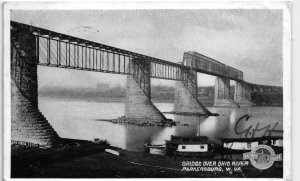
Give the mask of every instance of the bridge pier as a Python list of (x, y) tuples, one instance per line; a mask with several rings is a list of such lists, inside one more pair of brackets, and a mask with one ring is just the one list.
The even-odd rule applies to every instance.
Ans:
[(216, 78), (215, 87), (215, 93), (214, 106), (219, 107), (239, 107), (239, 105), (237, 103), (230, 99), (229, 94), (230, 96), (230, 79), (228, 78), (218, 77)]
[(194, 70), (190, 70), (187, 72), (187, 76), (186, 80), (176, 82), (175, 97), (174, 112), (180, 114), (189, 114), (206, 115), (210, 115), (213, 113), (210, 113), (207, 109), (198, 99), (198, 91), (197, 76), (197, 72)]
[(37, 67), (36, 39), (32, 32), (27, 29), (17, 29), (19, 28), (11, 30), (11, 102), (11, 139), (12, 143), (22, 144), (32, 146), (38, 146), (49, 147), (53, 146), (58, 138), (58, 135), (43, 115), (38, 108), (38, 90)]
[(149, 121), (158, 122), (166, 120), (166, 118), (156, 107), (151, 101), (151, 90), (150, 63), (149, 61), (136, 59), (132, 59), (132, 60), (129, 66), (132, 73), (131, 75), (127, 75), (127, 87), (126, 91), (125, 114), (125, 118), (140, 121), (144, 120)]
[(254, 104), (251, 101), (251, 90), (247, 83), (243, 82), (236, 82), (234, 98), (235, 102), (236, 102), (242, 107), (252, 106)]

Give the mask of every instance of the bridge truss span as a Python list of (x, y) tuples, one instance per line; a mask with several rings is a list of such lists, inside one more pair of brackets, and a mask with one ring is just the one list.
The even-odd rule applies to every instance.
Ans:
[(185, 66), (187, 66), (191, 67), (197, 71), (198, 72), (204, 73), (220, 77), (227, 78), (238, 81), (243, 81), (243, 72), (232, 67), (226, 65), (220, 62), (208, 57), (198, 53), (189, 51), (184, 53), (183, 62)]
[[(53, 67), (87, 71), (121, 74), (127, 75), (126, 84), (126, 89), (125, 112), (124, 118), (130, 121), (135, 121), (146, 120), (150, 122), (164, 122), (168, 120), (151, 101), (151, 78), (176, 80), (174, 112), (179, 114), (211, 116), (216, 114), (211, 113), (198, 99), (198, 85), (197, 73), (199, 72), (216, 76), (214, 105), (223, 107), (252, 106), (252, 96), (255, 103), (267, 103), (275, 99), (277, 105), (282, 104), (282, 99), (276, 98), (282, 96), (282, 87), (259, 85), (248, 83), (243, 80), (243, 72), (210, 58), (195, 52), (184, 52), (183, 62), (177, 63), (167, 61), (106, 45), (32, 26), (16, 22), (10, 21), (11, 37), (11, 85), (12, 119), (11, 118), (12, 143), (50, 147), (55, 146), (59, 141), (59, 136), (38, 108), (38, 65)], [(236, 80), (234, 100), (230, 99), (230, 79)]]
[(54, 67), (89, 71), (110, 73), (130, 75), (135, 75), (137, 69), (132, 66), (136, 66), (136, 64), (132, 62), (137, 60), (142, 62), (141, 64), (148, 65), (150, 62), (150, 76), (153, 78), (173, 80), (185, 80), (187, 76), (186, 71), (191, 68), (175, 63), (136, 53), (110, 46), (71, 36), (36, 27), (16, 22), (11, 21), (12, 34), (15, 31), (22, 31), (23, 28), (29, 30), (36, 36), (36, 63), (39, 65)]

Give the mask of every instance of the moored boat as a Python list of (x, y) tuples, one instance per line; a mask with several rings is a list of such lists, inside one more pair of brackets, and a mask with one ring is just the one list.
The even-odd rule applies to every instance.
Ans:
[(168, 155), (192, 156), (205, 157), (211, 157), (215, 155), (214, 152), (214, 144), (211, 143), (206, 136), (194, 136), (190, 137), (176, 136), (171, 136), (171, 140), (166, 140), (166, 151)]
[(222, 141), (222, 145), (215, 150), (221, 154), (235, 154), (247, 152), (251, 151), (253, 148), (257, 146), (262, 144), (271, 146), (277, 154), (277, 152), (282, 152), (283, 148), (282, 150), (283, 141), (282, 137), (278, 137), (262, 136), (263, 137), (247, 138), (217, 138)]
[(242, 153), (250, 151), (259, 144), (259, 139), (255, 138), (217, 138), (221, 140), (222, 144), (221, 146), (216, 149), (216, 151), (222, 154), (233, 154)]

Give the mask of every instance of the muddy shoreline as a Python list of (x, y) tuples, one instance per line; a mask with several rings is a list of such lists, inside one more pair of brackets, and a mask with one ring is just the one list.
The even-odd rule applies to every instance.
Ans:
[[(191, 178), (240, 177), (249, 177), (278, 178), (282, 177), (282, 167), (275, 164), (269, 169), (265, 171), (258, 170), (251, 166), (244, 167), (242, 172), (226, 173), (196, 172), (190, 172), (182, 171), (182, 161), (198, 161), (203, 159), (192, 157), (175, 157), (151, 155), (144, 152), (134, 152), (110, 146), (105, 144), (85, 141), (81, 140), (79, 141), (67, 139), (70, 142), (66, 145), (50, 149), (28, 148), (21, 146), (12, 145), (11, 177), (14, 178), (187, 178)], [(104, 151), (104, 150), (108, 148), (115, 150), (119, 152), (120, 156), (113, 155)]]

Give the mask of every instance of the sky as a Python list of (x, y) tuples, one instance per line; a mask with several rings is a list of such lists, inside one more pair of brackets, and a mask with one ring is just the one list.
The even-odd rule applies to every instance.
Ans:
[[(52, 10), (42, 11), (31, 11), (17, 10), (11, 11), (11, 20), (36, 26), (105, 44), (162, 59), (173, 62), (177, 62), (182, 61), (183, 53), (187, 51), (195, 51), (238, 69), (244, 72), (244, 80), (251, 83), (267, 85), (282, 86), (283, 79), (282, 50), (282, 10), (259, 9), (253, 10), (244, 9), (226, 10), (202, 10), (76, 10), (56, 11)], [(43, 67), (39, 67), (38, 78), (39, 76), (39, 86), (95, 87), (99, 83), (108, 83), (112, 85), (119, 85), (124, 86), (127, 78), (123, 75), (116, 75), (112, 74), (87, 72), (76, 70), (72, 70)], [(214, 81), (215, 77), (198, 73), (198, 82), (199, 86), (214, 85)], [(173, 85), (174, 81), (158, 80), (152, 79), (152, 84), (166, 84)]]

